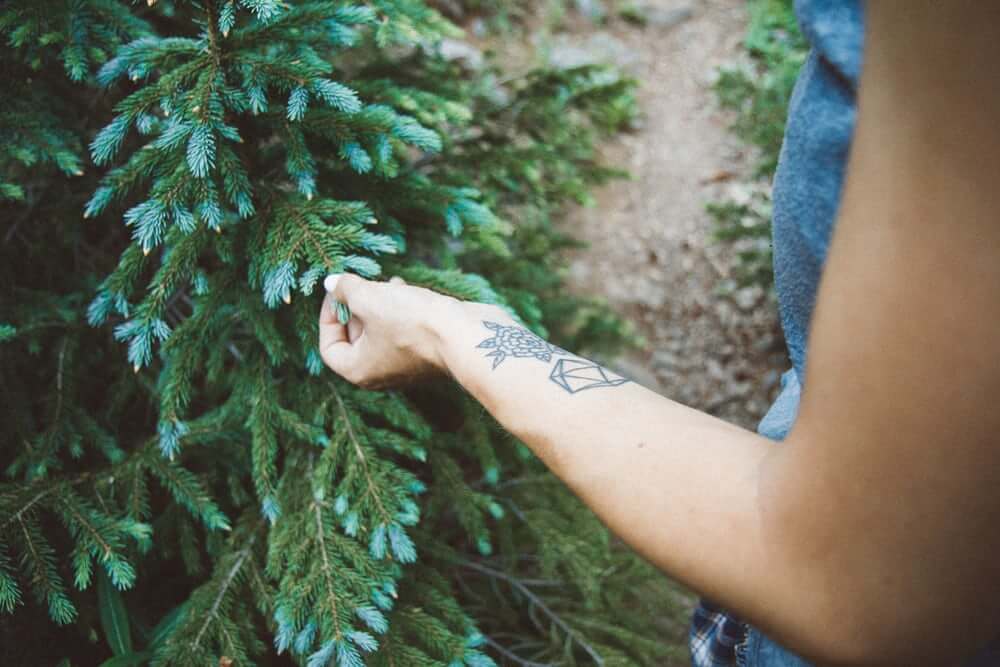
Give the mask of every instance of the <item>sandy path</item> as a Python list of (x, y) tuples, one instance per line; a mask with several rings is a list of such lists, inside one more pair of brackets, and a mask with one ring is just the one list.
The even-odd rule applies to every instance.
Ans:
[(596, 191), (597, 206), (576, 210), (566, 218), (571, 232), (590, 246), (573, 254), (568, 284), (575, 290), (602, 296), (618, 312), (634, 323), (647, 341), (646, 349), (619, 362), (619, 369), (674, 399), (751, 428), (765, 412), (786, 362), (777, 322), (776, 306), (758, 290), (742, 290), (725, 297), (719, 294), (733, 261), (733, 249), (710, 239), (712, 223), (704, 204), (725, 195), (739, 196), (747, 191), (741, 180), (750, 170), (748, 149), (727, 130), (731, 116), (719, 109), (710, 84), (719, 65), (743, 58), (740, 44), (746, 28), (746, 4), (738, 0), (660, 1), (646, 5), (660, 20), (640, 29), (616, 20), (601, 29), (583, 21), (568, 34), (554, 36), (554, 58), (588, 55), (595, 60), (613, 60), (639, 80), (638, 99), (644, 117), (640, 128), (604, 148), (607, 162), (627, 169), (634, 178), (613, 183)]

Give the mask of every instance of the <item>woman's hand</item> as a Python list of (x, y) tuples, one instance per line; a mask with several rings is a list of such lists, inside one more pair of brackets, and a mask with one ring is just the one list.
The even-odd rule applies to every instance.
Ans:
[[(352, 383), (368, 388), (377, 388), (400, 384), (419, 377), (448, 371), (441, 354), (441, 332), (466, 321), (471, 317), (488, 312), (494, 317), (507, 318), (499, 308), (461, 301), (425, 288), (408, 285), (399, 277), (386, 282), (372, 282), (351, 274), (329, 275), (323, 284), (327, 291), (319, 318), (319, 348), (322, 359), (329, 368)], [(346, 304), (352, 316), (346, 326), (339, 322), (336, 311), (336, 302)]]

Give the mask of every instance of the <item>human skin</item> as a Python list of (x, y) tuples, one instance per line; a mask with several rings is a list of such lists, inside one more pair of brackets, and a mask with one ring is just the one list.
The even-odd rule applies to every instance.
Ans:
[[(426, 373), (449, 373), (576, 492), (612, 530), (663, 571), (747, 620), (790, 649), (818, 663), (840, 665), (954, 665), (1000, 632), (1000, 268), (1000, 6), (995, 3), (882, 0), (867, 4), (865, 66), (860, 87), (858, 120), (841, 206), (817, 300), (808, 349), (808, 375), (796, 424), (782, 446), (633, 384), (606, 382), (572, 393), (549, 377), (559, 360), (581, 358), (522, 337), (519, 349), (497, 333), (517, 324), (499, 308), (460, 301), (397, 281), (377, 284), (348, 274), (332, 280), (320, 316), (320, 349), (327, 366), (348, 380), (366, 387), (386, 387)], [(350, 333), (333, 314), (333, 300), (348, 304), (354, 316)]]

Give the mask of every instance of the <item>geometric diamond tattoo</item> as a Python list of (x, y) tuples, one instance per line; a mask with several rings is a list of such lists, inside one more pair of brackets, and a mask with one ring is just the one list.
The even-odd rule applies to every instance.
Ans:
[(558, 359), (550, 375), (550, 379), (571, 394), (588, 389), (594, 388), (619, 386), (629, 381), (612, 373), (594, 362), (582, 359)]
[(554, 355), (569, 354), (560, 348), (551, 344), (528, 330), (518, 326), (505, 326), (494, 322), (482, 321), (485, 327), (494, 332), (494, 336), (481, 342), (477, 347), (493, 350), (484, 356), (493, 358), (492, 368), (496, 369), (508, 356), (526, 358), (534, 358), (548, 363)]
[(548, 378), (568, 393), (572, 394), (588, 389), (602, 387), (617, 387), (630, 381), (613, 373), (593, 362), (576, 356), (546, 341), (523, 327), (517, 326), (507, 326), (484, 320), (483, 325), (493, 333), (492, 337), (485, 339), (476, 346), (491, 351), (484, 356), (493, 358), (492, 368), (496, 369), (507, 357), (524, 358), (532, 358), (548, 363), (554, 356), (563, 357), (557, 360)]

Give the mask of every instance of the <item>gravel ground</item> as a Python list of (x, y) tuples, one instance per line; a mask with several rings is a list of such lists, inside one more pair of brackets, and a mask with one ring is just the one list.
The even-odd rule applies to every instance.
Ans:
[(629, 170), (632, 180), (614, 182), (596, 192), (596, 206), (575, 210), (566, 219), (572, 233), (590, 245), (572, 255), (568, 284), (575, 291), (599, 295), (634, 325), (647, 342), (643, 350), (614, 362), (617, 370), (676, 400), (745, 427), (754, 428), (777, 391), (780, 372), (788, 366), (774, 301), (759, 289), (725, 290), (735, 255), (733, 247), (711, 240), (712, 221), (704, 210), (706, 202), (726, 198), (744, 199), (757, 185), (748, 181), (753, 154), (727, 130), (732, 117), (719, 109), (711, 86), (719, 65), (741, 60), (747, 18), (745, 4), (739, 0), (661, 1), (646, 4), (647, 26), (639, 28), (617, 19), (602, 28), (582, 19), (572, 24), (569, 31), (550, 36), (550, 60), (568, 65), (591, 61), (613, 61), (639, 79), (638, 97), (643, 117), (639, 128), (605, 147), (606, 162)]

